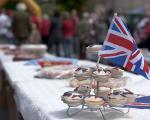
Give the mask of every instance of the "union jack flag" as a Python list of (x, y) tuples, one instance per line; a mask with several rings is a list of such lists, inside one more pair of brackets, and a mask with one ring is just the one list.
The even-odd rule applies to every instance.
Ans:
[(105, 40), (103, 45), (102, 50), (99, 51), (99, 56), (100, 56), (107, 59), (112, 62), (119, 66), (123, 67), (129, 71), (131, 71), (135, 73), (139, 74), (147, 78), (148, 79), (150, 79), (150, 70), (147, 63), (144, 58), (140, 51), (137, 47), (134, 39), (131, 35), (127, 28), (126, 24), (122, 21), (122, 19), (115, 15), (113, 18), (112, 22), (109, 29)]
[(150, 96), (146, 96), (142, 97), (136, 98), (136, 102), (127, 104), (126, 108), (127, 107), (140, 109), (150, 109)]

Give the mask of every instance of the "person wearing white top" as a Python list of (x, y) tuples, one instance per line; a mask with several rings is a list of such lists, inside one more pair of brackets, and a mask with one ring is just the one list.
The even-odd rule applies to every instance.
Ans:
[(11, 25), (11, 21), (9, 17), (5, 14), (5, 11), (2, 11), (0, 14), (0, 36), (1, 36), (5, 37), (7, 34), (9, 30), (8, 30)]

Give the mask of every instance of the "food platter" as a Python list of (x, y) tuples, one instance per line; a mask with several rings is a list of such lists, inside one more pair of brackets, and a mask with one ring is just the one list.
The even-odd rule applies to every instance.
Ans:
[[(130, 110), (127, 105), (130, 103), (135, 101), (136, 97), (130, 90), (126, 89), (112, 88), (106, 84), (105, 86), (101, 86), (102, 83), (107, 83), (109, 78), (110, 79), (113, 75), (114, 79), (120, 79), (124, 78), (123, 75), (123, 70), (120, 69), (115, 67), (108, 70), (109, 69), (100, 68), (98, 64), (97, 64), (95, 68), (90, 67), (85, 69), (86, 68), (79, 68), (75, 70), (74, 76), (78, 81), (82, 81), (86, 79), (90, 80), (90, 83), (87, 85), (80, 85), (75, 89), (72, 91), (66, 92), (61, 96), (61, 100), (66, 104), (68, 105), (68, 109), (66, 110), (66, 114), (70, 117), (71, 117), (83, 111), (87, 110), (92, 112), (95, 111), (100, 112), (104, 120), (106, 120), (105, 115), (106, 117), (105, 112), (112, 110), (117, 112), (121, 112), (122, 113), (127, 114)], [(92, 83), (94, 82), (92, 81), (96, 81), (96, 86), (94, 89)], [(73, 108), (78, 108), (75, 112), (73, 109)], [(124, 85), (119, 87), (125, 87), (125, 84), (122, 84)]]

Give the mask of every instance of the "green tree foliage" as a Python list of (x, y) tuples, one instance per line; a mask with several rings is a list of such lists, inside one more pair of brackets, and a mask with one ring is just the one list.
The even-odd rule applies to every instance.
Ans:
[(79, 11), (83, 9), (82, 8), (84, 4), (85, 3), (89, 1), (87, 0), (57, 0), (57, 2), (61, 7), (61, 9), (66, 10), (70, 10), (75, 9)]
[(6, 9), (11, 9), (15, 10), (16, 8), (16, 4), (18, 3), (14, 1), (10, 1), (6, 3), (3, 7)]

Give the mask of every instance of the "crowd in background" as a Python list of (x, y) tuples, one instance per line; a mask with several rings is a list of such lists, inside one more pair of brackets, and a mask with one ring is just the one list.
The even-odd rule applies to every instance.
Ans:
[(141, 20), (137, 25), (136, 29), (134, 31), (133, 35), (137, 43), (140, 48), (146, 48), (150, 50), (150, 14), (148, 14), (142, 19)]
[[(94, 13), (84, 12), (79, 14), (76, 10), (68, 11), (61, 12), (57, 10), (54, 11), (52, 15), (48, 15), (43, 13), (42, 17), (40, 18), (28, 12), (26, 7), (25, 4), (21, 3), (17, 5), (17, 11), (4, 10), (0, 10), (0, 36), (1, 42), (3, 39), (7, 43), (12, 43), (17, 45), (26, 44), (38, 44), (42, 43), (48, 46), (48, 52), (55, 54), (58, 56), (73, 57), (84, 59), (86, 56), (86, 46), (94, 44), (102, 44), (105, 38), (111, 21), (113, 16), (113, 11), (109, 11), (106, 15), (99, 15), (93, 12)], [(148, 16), (147, 16), (141, 20), (137, 25), (137, 26), (132, 33), (136, 40), (139, 47), (145, 47), (150, 49), (150, 44), (149, 46), (150, 40), (150, 17)]]

